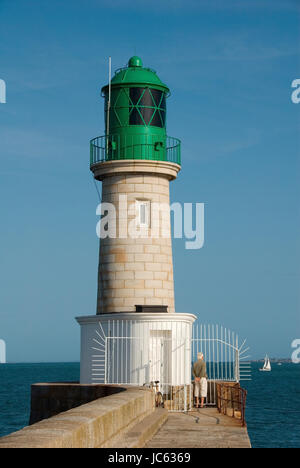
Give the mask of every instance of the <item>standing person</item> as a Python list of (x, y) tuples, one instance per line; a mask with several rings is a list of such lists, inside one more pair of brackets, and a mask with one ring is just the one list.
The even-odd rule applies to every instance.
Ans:
[(205, 407), (204, 406), (204, 401), (207, 396), (208, 385), (207, 384), (207, 377), (206, 364), (204, 360), (204, 356), (203, 353), (197, 353), (197, 360), (193, 366), (193, 373), (195, 380), (194, 395), (196, 399), (196, 407), (199, 408), (199, 397), (201, 397), (201, 408)]

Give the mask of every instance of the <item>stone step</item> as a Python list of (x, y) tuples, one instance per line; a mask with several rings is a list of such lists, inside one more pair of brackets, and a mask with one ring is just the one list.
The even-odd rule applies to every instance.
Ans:
[(147, 442), (149, 442), (163, 425), (164, 425), (168, 418), (168, 410), (161, 408), (156, 408), (154, 412), (148, 416), (138, 423), (127, 432), (117, 444), (116, 448), (143, 448)]

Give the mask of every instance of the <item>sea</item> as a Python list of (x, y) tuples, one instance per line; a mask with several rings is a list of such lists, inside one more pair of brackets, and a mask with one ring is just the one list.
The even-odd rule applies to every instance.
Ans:
[[(285, 363), (280, 366), (273, 364), (272, 372), (260, 372), (261, 363), (252, 363), (252, 377), (251, 381), (240, 382), (242, 386), (248, 390), (246, 419), (249, 434), (253, 448), (300, 448), (300, 364)], [(31, 384), (41, 382), (79, 381), (79, 363), (42, 363), (40, 364), (10, 364), (0, 365), (0, 437), (18, 430), (28, 425), (30, 410), (30, 392)]]

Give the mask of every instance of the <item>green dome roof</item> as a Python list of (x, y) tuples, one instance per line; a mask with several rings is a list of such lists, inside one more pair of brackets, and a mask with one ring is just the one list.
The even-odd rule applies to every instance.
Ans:
[(134, 56), (130, 58), (128, 63), (128, 67), (143, 67), (143, 64), (141, 58), (137, 56)]
[[(111, 87), (127, 87), (131, 85), (134, 86), (148, 86), (165, 91), (167, 93), (169, 92), (169, 88), (162, 82), (153, 69), (148, 68), (144, 68), (141, 58), (134, 56), (130, 58), (127, 67), (119, 69), (116, 71), (114, 76), (111, 81)], [(108, 84), (102, 88), (102, 92), (105, 92), (108, 87)]]

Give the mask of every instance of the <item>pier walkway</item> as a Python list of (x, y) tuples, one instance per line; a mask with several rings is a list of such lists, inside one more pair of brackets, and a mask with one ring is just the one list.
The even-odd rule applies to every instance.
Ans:
[(246, 427), (242, 427), (240, 422), (230, 417), (219, 414), (216, 408), (204, 408), (188, 413), (169, 413), (167, 421), (150, 441), (146, 444), (145, 448), (248, 448), (252, 448)]

